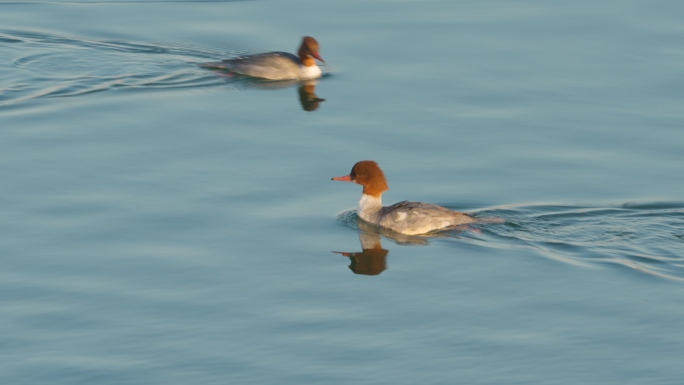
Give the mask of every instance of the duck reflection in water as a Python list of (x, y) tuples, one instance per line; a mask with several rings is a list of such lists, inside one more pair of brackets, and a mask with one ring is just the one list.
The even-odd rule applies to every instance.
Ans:
[(387, 269), (387, 264), (386, 257), (390, 250), (382, 248), (381, 239), (379, 235), (375, 234), (366, 233), (362, 231), (359, 235), (362, 247), (362, 252), (345, 252), (333, 251), (333, 253), (337, 253), (349, 258), (351, 262), (349, 267), (355, 274), (366, 275), (378, 275)]
[(316, 80), (310, 80), (301, 83), (298, 89), (299, 98), (302, 108), (306, 111), (314, 111), (318, 109), (321, 102), (326, 100), (318, 97), (315, 93), (317, 82)]
[(362, 251), (358, 252), (347, 252), (333, 251), (333, 253), (340, 254), (349, 258), (351, 262), (349, 267), (355, 274), (366, 275), (378, 275), (387, 269), (387, 257), (389, 250), (382, 248), (381, 236), (391, 239), (400, 244), (427, 245), (428, 243), (427, 239), (423, 237), (406, 235), (389, 230), (381, 227), (375, 226), (357, 218), (359, 230), (359, 239), (361, 243)]
[(298, 91), (298, 98), (302, 109), (308, 112), (315, 111), (320, 107), (320, 103), (325, 101), (326, 99), (318, 97), (315, 92), (318, 81), (314, 80), (301, 81), (297, 80), (271, 81), (266, 81), (247, 77), (230, 73), (221, 73), (219, 76), (232, 83), (233, 86), (238, 89), (251, 89), (274, 90), (278, 90), (296, 86)]

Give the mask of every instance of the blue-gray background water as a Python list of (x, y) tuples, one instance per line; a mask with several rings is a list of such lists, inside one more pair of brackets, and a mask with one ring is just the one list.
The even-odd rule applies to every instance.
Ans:
[[(360, 1), (191, 1), (0, 1), (0, 383), (9, 384), (679, 384), (684, 376), (684, 177), (684, 4), (680, 1)], [(384, 201), (420, 200), (503, 220), (429, 238), (401, 237), (360, 224), (352, 211), (361, 193), (360, 186), (329, 181), (365, 158), (379, 161), (390, 181)], [(319, 40), (327, 74), (315, 84), (275, 84), (229, 77), (197, 67), (197, 63), (268, 50), (295, 51), (304, 34)]]

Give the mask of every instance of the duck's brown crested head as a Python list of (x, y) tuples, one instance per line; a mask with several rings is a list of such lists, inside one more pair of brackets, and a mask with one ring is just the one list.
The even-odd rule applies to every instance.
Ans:
[(371, 196), (380, 197), (383, 192), (389, 190), (386, 178), (383, 172), (375, 161), (369, 160), (364, 160), (356, 163), (353, 167), (349, 175), (352, 182), (363, 185), (364, 187), (363, 193)]
[[(315, 65), (315, 63), (311, 57), (312, 57), (322, 62), (325, 62), (319, 54), (319, 44), (315, 38), (309, 36), (305, 36), (302, 41), (301, 45), (299, 49), (298, 54), (300, 58), (305, 65)], [(312, 64), (307, 63), (310, 60)]]

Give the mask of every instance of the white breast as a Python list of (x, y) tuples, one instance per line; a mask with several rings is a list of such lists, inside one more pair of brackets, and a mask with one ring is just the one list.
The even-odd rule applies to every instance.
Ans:
[(312, 79), (320, 77), (322, 73), (321, 69), (316, 65), (310, 66), (305, 66), (301, 65), (300, 68), (300, 72), (299, 79)]
[(378, 224), (379, 220), (378, 215), (382, 207), (382, 203), (381, 198), (377, 198), (367, 194), (363, 194), (359, 202), (357, 209), (357, 213), (359, 217), (369, 222), (374, 224)]

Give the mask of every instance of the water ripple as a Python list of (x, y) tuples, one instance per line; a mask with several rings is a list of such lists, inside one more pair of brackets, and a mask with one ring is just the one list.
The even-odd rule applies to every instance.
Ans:
[(482, 233), (468, 233), (467, 238), (496, 247), (531, 247), (549, 258), (579, 265), (616, 265), (663, 278), (684, 281), (684, 203), (660, 202), (633, 202), (606, 207), (547, 205), (509, 206), (485, 210), (477, 214), (483, 216), (494, 216), (506, 219), (504, 224), (484, 226)]
[(247, 53), (240, 50), (225, 50), (194, 48), (157, 43), (146, 43), (122, 41), (102, 41), (91, 39), (55, 35), (30, 31), (0, 31), (0, 78), (4, 79), (0, 87), (0, 106), (9, 106), (40, 98), (72, 97), (110, 90), (148, 91), (175, 90), (224, 86), (240, 89), (250, 86), (244, 80), (234, 81), (218, 76), (214, 73), (197, 67), (195, 63)]

